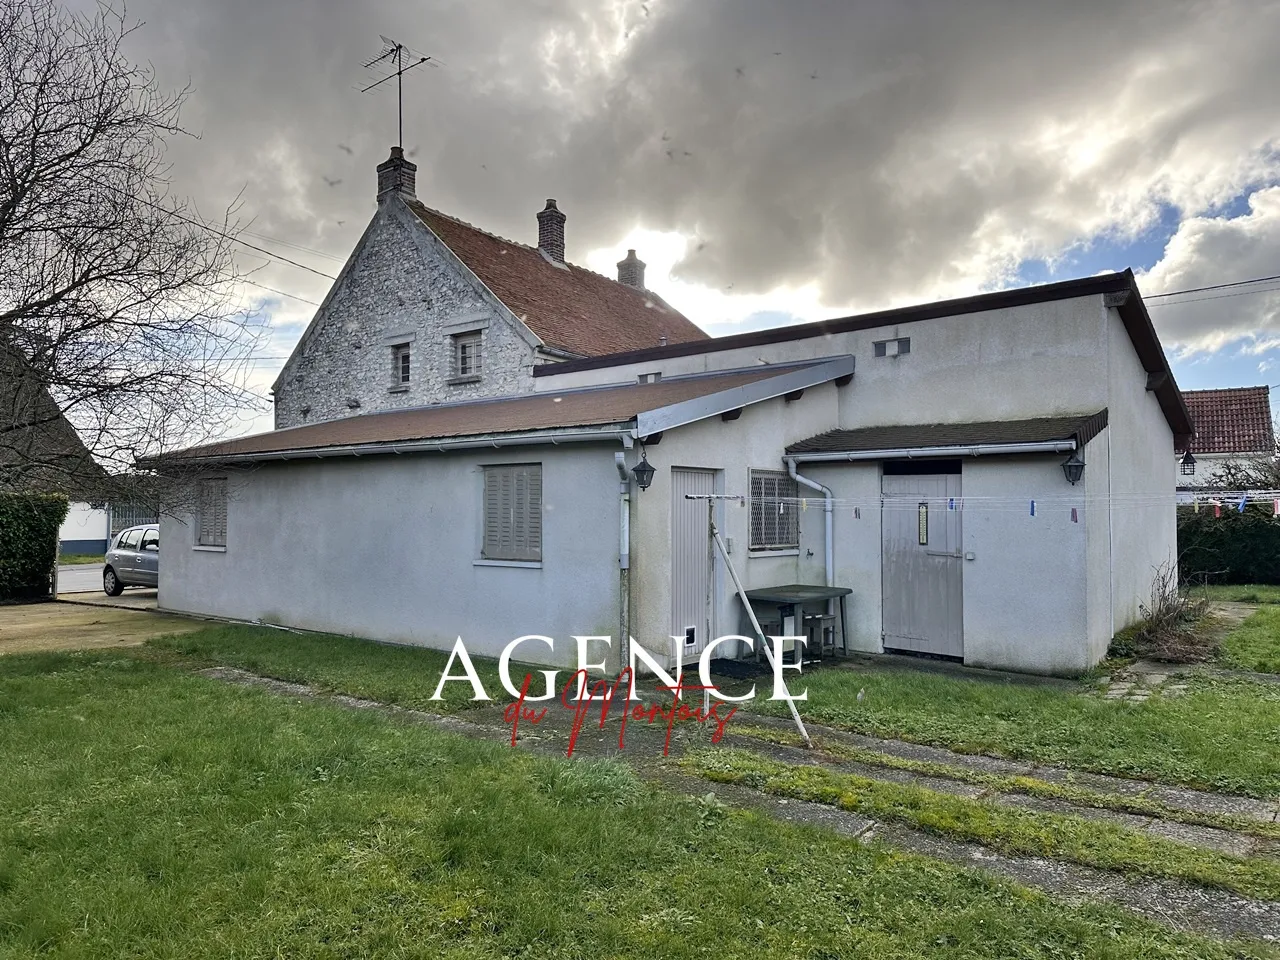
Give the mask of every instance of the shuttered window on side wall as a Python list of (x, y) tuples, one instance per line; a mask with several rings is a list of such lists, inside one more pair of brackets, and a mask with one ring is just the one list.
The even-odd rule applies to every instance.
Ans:
[(540, 464), (509, 464), (484, 467), (484, 506), (482, 559), (541, 562), (542, 526), (542, 477)]
[(227, 478), (211, 478), (199, 481), (198, 492), (197, 545), (226, 547), (227, 510)]
[(752, 470), (750, 476), (750, 547), (756, 550), (797, 548), (799, 544), (799, 507), (796, 501), (798, 497), (796, 482), (785, 472)]

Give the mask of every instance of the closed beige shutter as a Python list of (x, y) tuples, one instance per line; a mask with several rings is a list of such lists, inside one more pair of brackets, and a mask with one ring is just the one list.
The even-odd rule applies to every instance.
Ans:
[(541, 464), (513, 464), (484, 467), (484, 507), (482, 555), (485, 560), (541, 561), (542, 513)]

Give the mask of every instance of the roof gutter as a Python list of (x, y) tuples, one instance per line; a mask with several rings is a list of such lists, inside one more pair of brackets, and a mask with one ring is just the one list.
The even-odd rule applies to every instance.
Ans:
[(442, 453), (457, 450), (485, 449), (524, 445), (586, 442), (621, 441), (626, 448), (630, 448), (633, 440), (629, 424), (592, 429), (551, 431), (535, 433), (474, 436), (452, 440), (418, 440), (347, 445), (290, 450), (266, 451), (192, 457), (158, 458), (139, 462), (140, 466), (162, 466), (166, 464), (259, 462), (395, 454)]
[(1069, 440), (1001, 444), (996, 443), (916, 448), (881, 449), (859, 451), (802, 453), (786, 454), (783, 459), (789, 464), (804, 462), (835, 462), (892, 459), (904, 459), (998, 455), (1065, 453), (1077, 449), (1077, 442)]

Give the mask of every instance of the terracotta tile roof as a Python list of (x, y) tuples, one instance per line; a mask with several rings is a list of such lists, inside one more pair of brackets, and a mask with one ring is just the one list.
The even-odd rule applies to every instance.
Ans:
[(1270, 453), (1275, 449), (1268, 386), (1183, 391), (1183, 397), (1189, 409), (1194, 427), (1194, 437), (1190, 446), (1193, 453)]
[(987, 444), (1035, 443), (1075, 439), (1081, 447), (1107, 426), (1108, 411), (1104, 409), (1098, 413), (1063, 417), (972, 423), (922, 424), (876, 427), (830, 431), (787, 447), (787, 454), (910, 449)]
[(588, 357), (660, 346), (665, 335), (667, 345), (709, 339), (707, 334), (652, 292), (640, 291), (588, 270), (566, 263), (562, 268), (549, 262), (537, 249), (498, 237), (414, 201), (405, 201), (417, 216), (488, 288), (548, 346)]
[(719, 375), (553, 393), (546, 393), (366, 414), (284, 429), (189, 449), (163, 458), (172, 461), (202, 457), (233, 457), (246, 454), (279, 453), (373, 444), (384, 444), (552, 429), (628, 423), (641, 413), (780, 375), (780, 368), (774, 366)]

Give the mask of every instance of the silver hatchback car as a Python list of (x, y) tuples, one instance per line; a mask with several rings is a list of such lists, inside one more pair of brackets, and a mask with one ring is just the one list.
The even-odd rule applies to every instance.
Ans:
[(103, 575), (103, 589), (108, 596), (118, 596), (126, 586), (158, 587), (159, 532), (156, 524), (131, 527), (120, 532), (106, 554)]

